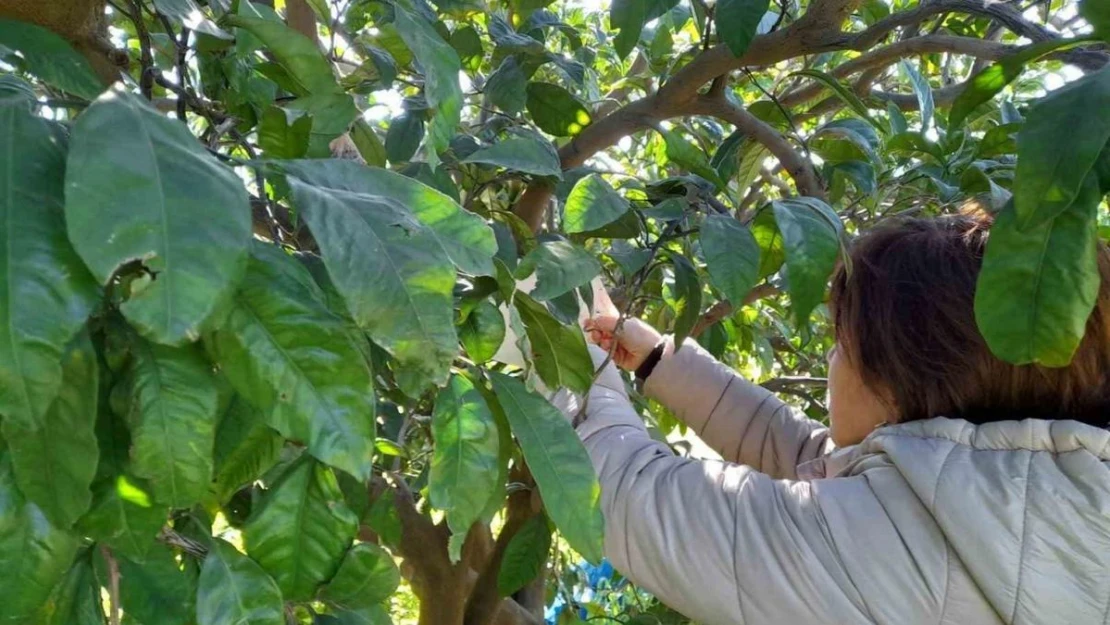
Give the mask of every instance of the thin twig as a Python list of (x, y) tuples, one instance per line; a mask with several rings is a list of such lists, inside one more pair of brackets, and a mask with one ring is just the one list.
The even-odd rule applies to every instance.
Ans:
[(131, 0), (130, 4), (131, 10), (130, 15), (138, 36), (140, 48), (140, 91), (144, 98), (151, 100), (153, 96), (154, 68), (151, 39), (142, 12), (142, 4), (140, 0)]
[(121, 620), (120, 609), (120, 594), (119, 585), (120, 575), (118, 563), (111, 551), (106, 545), (101, 545), (101, 553), (105, 560), (108, 569), (109, 579), (109, 619), (110, 625), (120, 625)]

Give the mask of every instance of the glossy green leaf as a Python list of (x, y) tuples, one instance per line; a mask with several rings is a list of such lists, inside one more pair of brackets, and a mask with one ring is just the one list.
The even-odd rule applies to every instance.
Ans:
[(300, 161), (282, 164), (286, 169), (305, 182), (328, 189), (349, 192), (361, 196), (382, 196), (399, 203), (429, 229), (446, 254), (459, 270), (472, 275), (495, 275), (492, 258), (497, 253), (497, 244), (492, 230), (481, 217), (464, 209), (450, 197), (414, 179), (383, 169), (367, 167), (348, 161)]
[(321, 591), (319, 595), (320, 599), (340, 608), (354, 610), (370, 608), (376, 604), (389, 598), (398, 587), (400, 580), (400, 572), (391, 555), (386, 550), (372, 543), (356, 543), (346, 554), (336, 574)]
[(561, 86), (543, 82), (532, 82), (527, 85), (526, 96), (527, 110), (538, 127), (548, 134), (561, 137), (578, 135), (592, 120), (592, 116), (583, 103)]
[(499, 594), (503, 597), (508, 597), (534, 580), (543, 571), (549, 557), (552, 541), (552, 535), (545, 515), (538, 514), (527, 521), (512, 538), (505, 551), (498, 574), (497, 582)]
[(392, 120), (386, 135), (385, 146), (385, 152), (389, 161), (393, 163), (403, 163), (412, 160), (424, 138), (425, 132), (424, 121), (422, 117), (422, 113), (409, 111), (401, 114)]
[(353, 610), (335, 610), (333, 614), (319, 615), (313, 625), (393, 625), (393, 621), (390, 616), (390, 609), (383, 605), (375, 605), (369, 607)]
[(156, 504), (145, 485), (136, 479), (122, 475), (103, 480), (94, 486), (92, 507), (76, 526), (84, 535), (108, 546), (116, 553), (138, 561), (143, 560), (155, 545), (156, 538), (166, 521), (168, 514), (166, 506)]
[(788, 274), (788, 285), (795, 319), (800, 325), (805, 323), (813, 309), (823, 300), (828, 280), (834, 268), (840, 248), (840, 230), (838, 218), (823, 202), (814, 198), (803, 198), (777, 200), (772, 203), (775, 220), (782, 238)]
[(105, 88), (84, 56), (78, 53), (61, 37), (49, 30), (37, 25), (10, 19), (0, 19), (0, 49), (6, 48), (14, 51), (18, 51), (29, 72), (54, 87), (89, 100), (94, 99)]
[(402, 531), (401, 521), (392, 495), (390, 491), (386, 491), (386, 493), (380, 496), (372, 503), (366, 519), (366, 524), (380, 537), (383, 544), (393, 549), (400, 543)]
[(1016, 210), (1010, 205), (999, 214), (992, 228), (976, 290), (975, 309), (977, 324), (993, 353), (1000, 358), (1015, 364), (1037, 363), (1049, 367), (1063, 367), (1069, 363), (1085, 332), (1087, 320), (1098, 296), (1100, 281), (1097, 260), (1097, 227), (1095, 217), (1101, 194), (1095, 176), (1089, 176), (1078, 198), (1063, 212), (1045, 224), (1023, 230), (1018, 227)]
[(465, 535), (480, 517), (491, 493), (498, 482), (499, 440), (497, 426), (483, 396), (466, 377), (454, 374), (449, 384), (437, 395), (432, 420), (432, 434), (435, 442), (429, 476), (429, 496), (432, 506), (446, 512), (448, 524), (453, 533)]
[(1029, 112), (1025, 123), (1018, 135), (1018, 160), (1013, 189), (1018, 228), (1031, 229), (1042, 226), (1068, 208), (1081, 195), (1083, 183), (1110, 139), (1110, 117), (1092, 112), (1110, 110), (1110, 66), (1058, 89), (1036, 103)]
[(592, 383), (594, 367), (582, 332), (576, 323), (569, 325), (562, 323), (554, 317), (540, 304), (524, 293), (517, 293), (514, 297), (514, 303), (523, 323), (529, 340), (531, 363), (545, 384), (552, 389), (567, 388), (579, 393), (586, 393)]
[(553, 146), (548, 142), (534, 136), (521, 136), (509, 138), (475, 152), (461, 162), (468, 163), (480, 163), (504, 167), (510, 170), (541, 176), (561, 178), (562, 172), (559, 157)]
[[(435, 112), (429, 131), (429, 140), (435, 153), (445, 149), (455, 134), (460, 120), (463, 98), (459, 77), (461, 63), (456, 52), (438, 33), (432, 24), (412, 10), (409, 0), (399, 0), (394, 3), (395, 13), (395, 23), (397, 30), (422, 67), (425, 75), (424, 94), (428, 104)], [(438, 163), (430, 163), (433, 167)]]
[(270, 427), (264, 414), (240, 396), (236, 395), (220, 420), (216, 432), (214, 456), (214, 473), (213, 488), (218, 500), (225, 501), (237, 490), (257, 479), (278, 461), (284, 442), (279, 433)]
[(745, 192), (753, 185), (761, 173), (763, 164), (770, 152), (763, 144), (753, 140), (747, 140), (740, 149), (740, 163), (737, 173), (738, 188)]
[(136, 475), (150, 481), (155, 500), (177, 508), (187, 507), (199, 501), (207, 493), (212, 474), (212, 462), (215, 428), (218, 419), (217, 392), (211, 367), (194, 347), (176, 348), (150, 343), (136, 337), (132, 345), (134, 357), (129, 373), (131, 410), (128, 419), (132, 434), (132, 463)]
[(237, 391), (265, 414), (270, 425), (288, 438), (304, 442), (310, 453), (322, 461), (366, 480), (371, 473), (374, 433), (374, 393), (371, 370), (341, 319), (328, 310), (321, 291), (305, 268), (277, 248), (258, 243), (253, 247), (249, 268), (223, 328), (205, 337), (207, 348)]
[(483, 301), (476, 306), (458, 327), (459, 338), (470, 359), (477, 364), (485, 363), (492, 359), (504, 341), (506, 333), (505, 320), (497, 306), (488, 301)]
[(87, 333), (83, 331), (71, 343), (62, 357), (62, 385), (60, 393), (37, 427), (26, 428), (19, 421), (6, 419), (2, 422), (4, 439), (15, 442), (10, 448), (11, 460), (17, 484), (24, 495), (40, 507), (53, 524), (61, 528), (69, 528), (89, 507), (92, 499), (90, 487), (97, 470), (98, 451), (95, 430), (98, 395), (98, 369), (95, 351)]
[(745, 297), (759, 279), (760, 253), (759, 245), (751, 231), (733, 218), (721, 215), (711, 215), (706, 218), (701, 228), (701, 246), (712, 284), (737, 306), (743, 302)]
[(184, 124), (161, 115), (138, 97), (116, 90), (102, 96), (76, 119), (66, 172), (66, 218), (70, 241), (98, 280), (105, 285), (120, 268), (138, 259), (150, 274), (132, 284), (130, 298), (120, 306), (125, 317), (146, 337), (164, 344), (178, 344), (199, 338), (203, 323), (227, 301), (243, 273), (251, 230), (250, 206), (242, 181), (204, 149)]
[(289, 110), (274, 106), (270, 108), (263, 114), (258, 131), (258, 144), (268, 157), (282, 159), (300, 158), (307, 152), (313, 123), (312, 117), (301, 112)]
[(514, 56), (507, 56), (490, 76), (485, 84), (485, 93), (491, 104), (510, 114), (518, 113), (526, 108), (527, 100), (527, 88), (529, 73), (521, 62)]
[(73, 561), (79, 542), (77, 537), (51, 524), (38, 506), (26, 500), (17, 488), (8, 453), (3, 453), (0, 457), (0, 562), (4, 562), (4, 573), (0, 577), (0, 623), (21, 623), (33, 615), (48, 599), (54, 587), (63, 577)]
[(196, 620), (199, 625), (286, 625), (282, 593), (272, 578), (255, 562), (221, 539), (215, 538), (212, 543), (200, 573), (198, 584)]
[(675, 345), (680, 347), (698, 322), (701, 312), (702, 290), (695, 266), (681, 254), (671, 253), (670, 258), (674, 268), (674, 285), (673, 290), (675, 319), (674, 324), (674, 337)]
[(336, 80), (331, 65), (314, 42), (282, 22), (242, 15), (229, 14), (225, 19), (229, 25), (244, 29), (260, 40), (267, 50), (282, 67), (292, 80), (296, 95), (302, 96), (311, 94), (342, 93)]
[(62, 361), (68, 343), (84, 324), (97, 299), (96, 284), (67, 240), (63, 206), (64, 200), (65, 150), (46, 122), (21, 105), (0, 105), (0, 238), (3, 278), (0, 290), (0, 321), (3, 325), (0, 341), (0, 411), (7, 423), (37, 429), (59, 393), (63, 378)]
[(582, 179), (575, 185), (567, 199), (564, 211), (564, 230), (568, 233), (577, 233), (594, 231), (619, 219), (629, 210), (629, 203), (606, 182), (600, 175), (592, 174)]
[(539, 488), (546, 510), (562, 535), (573, 548), (591, 562), (600, 562), (602, 556), (604, 522), (600, 506), (600, 487), (589, 456), (567, 418), (539, 394), (528, 390), (520, 380), (495, 372), (489, 372), (493, 389), (516, 437)]
[(78, 553), (77, 557), (63, 578), (54, 588), (46, 602), (41, 606), (34, 618), (28, 622), (38, 625), (104, 625), (104, 612), (101, 606), (100, 586), (96, 579), (91, 560), (92, 548)]
[(832, 75), (815, 69), (805, 69), (792, 74), (813, 78), (832, 90), (838, 98), (842, 100), (850, 109), (860, 117), (880, 130), (885, 132), (885, 128), (871, 116), (870, 111), (857, 94)]
[(184, 26), (194, 31), (217, 38), (231, 40), (233, 36), (218, 27), (213, 21), (207, 18), (194, 0), (152, 0), (155, 7), (159, 13), (170, 18), (172, 23)]
[(728, 47), (735, 57), (741, 57), (746, 52), (756, 35), (759, 24), (768, 10), (770, 0), (718, 0), (714, 13), (716, 29), (719, 37)]
[(1005, 56), (997, 62), (978, 72), (967, 81), (967, 85), (953, 103), (949, 115), (949, 129), (956, 129), (980, 106), (989, 101), (1017, 78), (1024, 70), (1026, 64), (1056, 50), (1077, 45), (1091, 39), (1090, 36), (1072, 39), (1055, 39), (1031, 45), (1019, 52)]
[(364, 120), (359, 119), (352, 127), (350, 136), (364, 161), (370, 166), (385, 167), (387, 160), (385, 146), (372, 127)]
[(775, 221), (774, 212), (767, 207), (761, 210), (756, 216), (751, 225), (751, 230), (760, 248), (759, 280), (778, 272), (785, 262), (785, 249), (781, 234)]
[(716, 185), (718, 189), (724, 189), (727, 185), (710, 165), (706, 155), (697, 147), (691, 143), (676, 131), (663, 132), (665, 141), (667, 158), (680, 167), (706, 179)]
[(523, 278), (535, 271), (537, 279), (536, 288), (529, 294), (538, 301), (547, 301), (571, 291), (587, 283), (600, 273), (601, 267), (596, 258), (584, 249), (566, 241), (558, 240), (545, 242), (539, 245), (522, 260), (516, 272), (517, 279)]
[(247, 553), (271, 575), (287, 600), (299, 601), (311, 599), (320, 585), (334, 576), (356, 533), (358, 520), (346, 504), (331, 469), (304, 455), (288, 468), (266, 493), (242, 530)]
[(196, 612), (195, 600), (196, 592), (193, 581), (178, 564), (172, 551), (167, 547), (160, 545), (151, 551), (143, 562), (134, 562), (124, 557), (117, 558), (121, 578), (120, 589), (120, 602), (124, 612), (142, 624), (155, 623), (159, 625), (194, 625)]
[(922, 130), (928, 129), (933, 123), (935, 108), (933, 93), (927, 77), (923, 75), (906, 59), (899, 62), (901, 70), (909, 79), (917, 100), (922, 122)]
[(611, 4), (610, 17), (610, 27), (621, 31), (614, 39), (614, 45), (619, 57), (623, 59), (636, 47), (645, 24), (659, 17), (676, 6), (679, 0), (613, 0)]

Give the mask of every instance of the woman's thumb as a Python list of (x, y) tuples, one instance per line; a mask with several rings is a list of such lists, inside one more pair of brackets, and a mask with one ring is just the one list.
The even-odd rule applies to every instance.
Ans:
[(619, 321), (619, 317), (615, 316), (601, 314), (590, 318), (586, 323), (586, 329), (598, 331), (606, 333), (611, 333), (615, 332)]

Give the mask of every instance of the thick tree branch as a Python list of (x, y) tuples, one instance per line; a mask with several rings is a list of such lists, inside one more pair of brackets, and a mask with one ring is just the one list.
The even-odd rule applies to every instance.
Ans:
[(304, 0), (286, 0), (286, 22), (289, 27), (309, 38), (312, 42), (317, 42), (318, 34), (315, 14), (309, 4)]
[(693, 114), (712, 116), (732, 124), (739, 130), (763, 145), (777, 158), (787, 172), (794, 180), (799, 194), (809, 196), (823, 198), (825, 194), (824, 189), (811, 162), (792, 146), (785, 136), (744, 109), (722, 98), (713, 98), (705, 96), (697, 99), (689, 110)]

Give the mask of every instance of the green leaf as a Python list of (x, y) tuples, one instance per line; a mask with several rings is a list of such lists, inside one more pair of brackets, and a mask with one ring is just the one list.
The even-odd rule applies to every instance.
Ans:
[(130, 298), (120, 306), (125, 317), (146, 337), (164, 344), (179, 344), (199, 338), (202, 324), (226, 302), (242, 275), (251, 234), (251, 217), (247, 193), (241, 180), (206, 151), (183, 124), (159, 114), (138, 97), (113, 90), (97, 100), (78, 117), (74, 127), (66, 174), (66, 218), (70, 241), (98, 280), (106, 285), (120, 268), (138, 259), (150, 274), (141, 288), (133, 283)]
[(480, 519), (488, 499), (498, 482), (499, 439), (496, 423), (482, 395), (466, 377), (455, 374), (448, 385), (437, 395), (432, 420), (432, 434), (435, 442), (429, 477), (429, 496), (432, 506), (446, 512), (449, 526), (453, 533), (465, 535), (473, 524)]
[(600, 175), (592, 174), (580, 180), (575, 185), (567, 199), (564, 211), (564, 228), (567, 233), (577, 233), (593, 231), (614, 222), (629, 211), (629, 203), (606, 182)]
[(528, 84), (526, 92), (526, 102), (527, 110), (538, 127), (549, 134), (560, 137), (575, 136), (591, 123), (592, 117), (582, 102), (561, 86), (543, 82), (533, 82)]
[(10, 461), (5, 452), (0, 458), (0, 562), (6, 563), (4, 573), (0, 577), (0, 622), (22, 623), (36, 612), (47, 600), (56, 583), (61, 580), (73, 561), (79, 542), (77, 537), (51, 524), (39, 507), (25, 499), (16, 486)]
[(1015, 209), (1018, 227), (1024, 229), (1038, 228), (1066, 210), (1081, 194), (1084, 182), (1110, 138), (1110, 117), (1091, 112), (1110, 110), (1110, 66), (1051, 93), (1037, 102), (1030, 110), (1025, 123), (1018, 135), (1018, 159), (1013, 188)]
[(900, 108), (892, 101), (887, 101), (887, 110), (891, 131), (894, 134), (905, 133), (908, 129), (908, 123)]
[(832, 75), (813, 69), (807, 69), (790, 74), (805, 76), (815, 79), (831, 89), (850, 109), (881, 132), (885, 132), (886, 128), (871, 116), (870, 111), (857, 94)]
[(347, 131), (352, 123), (359, 117), (360, 113), (351, 96), (346, 94), (322, 93), (297, 98), (286, 105), (288, 109), (300, 111), (312, 117), (312, 127), (309, 138), (307, 156), (311, 158), (327, 158), (332, 157), (331, 142)]
[(838, 219), (829, 207), (815, 198), (803, 197), (773, 201), (772, 205), (775, 219), (782, 238), (788, 274), (788, 285), (795, 318), (799, 325), (804, 324), (812, 311), (823, 299), (828, 279), (834, 268), (840, 248), (840, 228)]
[(283, 438), (267, 424), (265, 415), (240, 396), (236, 395), (218, 424), (215, 441), (213, 489), (219, 501), (224, 502), (237, 490), (261, 477), (263, 473), (277, 463), (284, 443)]
[(344, 298), (354, 319), (374, 340), (414, 373), (411, 390), (417, 392), (428, 383), (439, 385), (446, 381), (447, 371), (457, 352), (457, 339), (453, 325), (452, 294), (455, 278), (455, 271), (435, 232), (418, 221), (407, 206), (393, 197), (317, 186), (291, 176), (294, 199), (320, 246), (329, 275)]
[(76, 52), (63, 38), (44, 28), (34, 24), (10, 19), (0, 19), (0, 51), (4, 48), (19, 52), (28, 70), (49, 85), (91, 101), (104, 90), (104, 86), (91, 67), (85, 57)]
[(316, 94), (335, 94), (343, 93), (335, 78), (331, 65), (313, 41), (281, 22), (241, 15), (229, 14), (224, 18), (228, 24), (246, 30), (259, 39), (267, 50), (292, 79), (295, 95), (302, 96)]
[(934, 100), (931, 87), (927, 78), (920, 73), (908, 60), (902, 60), (899, 64), (903, 73), (909, 78), (917, 99), (922, 121), (922, 130), (928, 129), (932, 125), (935, 109)]
[(254, 561), (238, 552), (234, 547), (217, 537), (212, 542), (198, 579), (197, 612), (197, 625), (285, 625), (284, 605), (281, 592), (272, 578)]
[(334, 576), (357, 530), (358, 520), (346, 504), (332, 470), (304, 454), (288, 468), (266, 493), (243, 529), (243, 537), (247, 553), (273, 577), (286, 600), (299, 601), (311, 599), (320, 585)]
[(782, 236), (775, 221), (773, 210), (763, 209), (759, 211), (751, 225), (751, 230), (760, 248), (759, 280), (765, 278), (779, 271), (785, 261), (785, 250)]
[(495, 394), (509, 421), (512, 431), (520, 442), (521, 450), (536, 481), (548, 513), (569, 545), (591, 562), (600, 562), (602, 557), (604, 522), (600, 506), (600, 488), (591, 460), (568, 419), (540, 395), (528, 390), (520, 380), (495, 372), (489, 372)]
[(150, 495), (139, 481), (122, 475), (101, 481), (94, 488), (92, 506), (86, 515), (76, 525), (84, 535), (108, 546), (115, 552), (138, 561), (145, 560), (168, 516), (166, 507), (154, 504)]
[(594, 368), (582, 333), (577, 324), (567, 325), (554, 318), (544, 307), (524, 293), (517, 293), (514, 297), (515, 306), (524, 324), (529, 341), (531, 361), (540, 377), (549, 388), (556, 389), (565, 387), (579, 393), (587, 393), (592, 382)]
[(129, 371), (131, 410), (128, 420), (131, 427), (133, 469), (137, 475), (150, 481), (155, 500), (177, 508), (184, 508), (200, 501), (207, 492), (211, 479), (215, 427), (218, 418), (217, 391), (210, 366), (196, 348), (176, 348), (150, 343), (136, 337), (132, 345), (134, 357)]
[(485, 93), (489, 99), (490, 103), (507, 113), (514, 115), (525, 109), (527, 100), (527, 87), (529, 75), (518, 59), (514, 56), (507, 56), (488, 79), (485, 86)]
[(104, 625), (104, 614), (101, 604), (100, 587), (96, 580), (91, 560), (91, 548), (80, 552), (64, 577), (54, 588), (50, 596), (30, 622), (40, 625)]
[(346, 554), (334, 578), (321, 590), (319, 598), (335, 606), (350, 610), (370, 608), (376, 604), (389, 598), (399, 586), (400, 572), (391, 555), (384, 549), (371, 543), (357, 543)]
[(305, 182), (328, 189), (348, 192), (362, 196), (383, 196), (401, 204), (429, 229), (450, 260), (463, 272), (474, 275), (495, 275), (492, 258), (497, 253), (497, 242), (492, 230), (481, 217), (462, 208), (450, 197), (416, 180), (384, 169), (365, 167), (351, 161), (299, 161), (291, 163), (282, 163), (283, 167)]
[(720, 190), (727, 186), (710, 164), (704, 152), (685, 139), (682, 135), (674, 131), (664, 131), (663, 135), (665, 140), (667, 158), (680, 167), (706, 179), (711, 182)]
[(313, 121), (311, 116), (299, 111), (293, 111), (274, 106), (269, 108), (263, 115), (258, 130), (258, 144), (269, 158), (289, 159), (303, 157), (308, 150)]
[(1021, 127), (1022, 123), (1008, 123), (992, 127), (985, 133), (976, 150), (976, 157), (981, 158), (1017, 152), (1017, 145), (1014, 136)]
[(741, 148), (745, 145), (747, 137), (743, 131), (737, 130), (724, 139), (715, 152), (710, 162), (711, 166), (715, 168), (722, 180), (727, 181), (734, 177), (739, 172)]
[(541, 176), (562, 178), (562, 171), (558, 153), (549, 142), (533, 136), (520, 136), (509, 138), (475, 152), (461, 162), (468, 163), (481, 163), (504, 167), (511, 170)]
[(59, 392), (63, 378), (62, 360), (68, 343), (85, 322), (97, 299), (96, 285), (67, 240), (63, 204), (65, 161), (64, 143), (60, 142), (47, 123), (22, 106), (0, 104), (0, 183), (0, 240), (3, 278), (0, 290), (0, 319), (3, 325), (0, 341), (0, 411), (7, 424), (17, 424), (25, 430), (39, 428)]
[(179, 566), (171, 549), (159, 545), (142, 563), (136, 563), (124, 557), (117, 558), (122, 582), (120, 586), (120, 602), (125, 613), (141, 623), (156, 623), (160, 625), (193, 625), (196, 613), (195, 602), (196, 590), (191, 579)]
[(392, 120), (386, 135), (385, 152), (389, 161), (393, 163), (401, 163), (411, 161), (424, 138), (425, 130), (423, 117), (421, 112), (406, 111)]
[(1110, 6), (1100, 0), (1081, 0), (1079, 12), (1094, 28), (1094, 32), (1099, 36), (1105, 40), (1110, 41)]
[(735, 306), (740, 306), (748, 293), (759, 279), (760, 247), (750, 229), (746, 228), (733, 218), (721, 215), (709, 215), (701, 227), (701, 246), (707, 265), (711, 281)]
[(382, 605), (376, 605), (355, 610), (337, 610), (332, 614), (318, 616), (313, 625), (393, 625), (388, 608)]
[(741, 57), (746, 52), (756, 35), (759, 24), (768, 10), (770, 0), (718, 0), (714, 13), (716, 29), (719, 37), (729, 48), (735, 57)]
[(1074, 46), (1094, 39), (1088, 36), (1072, 39), (1055, 39), (1031, 45), (1019, 52), (1005, 57), (974, 75), (967, 81), (967, 85), (953, 103), (949, 115), (949, 129), (955, 130), (980, 106), (989, 101), (1017, 78), (1024, 70), (1026, 64), (1061, 48)]
[(1084, 335), (1088, 318), (1098, 296), (1100, 281), (1097, 260), (1097, 234), (1096, 213), (1101, 194), (1094, 176), (1089, 176), (1078, 198), (1063, 212), (1045, 224), (1027, 229), (1018, 228), (1016, 211), (1010, 206), (1000, 212), (992, 228), (976, 290), (975, 309), (977, 324), (993, 353), (1001, 359), (1016, 364), (1036, 363), (1048, 367), (1068, 366)]
[(173, 23), (187, 27), (194, 31), (220, 39), (232, 40), (233, 36), (222, 30), (211, 20), (206, 17), (194, 0), (154, 0), (155, 7), (159, 13), (170, 18)]
[[(437, 32), (433, 25), (412, 10), (409, 0), (399, 0), (394, 3), (396, 28), (422, 67), (425, 75), (424, 94), (428, 104), (435, 112), (429, 131), (431, 146), (437, 153), (447, 148), (460, 122), (463, 96), (459, 80), (461, 63), (456, 52)], [(439, 163), (429, 162), (433, 168)]]
[(381, 539), (382, 543), (394, 549), (400, 543), (402, 530), (401, 523), (391, 491), (386, 491), (386, 493), (378, 497), (371, 506), (367, 516), (366, 523)]
[(492, 359), (504, 341), (506, 333), (505, 320), (497, 306), (488, 301), (483, 301), (476, 306), (458, 327), (459, 338), (470, 359), (477, 364), (483, 364)]
[(676, 6), (680, 0), (612, 0), (610, 14), (610, 27), (621, 30), (614, 40), (614, 45), (619, 57), (623, 59), (636, 47), (645, 24), (659, 17)]
[(759, 176), (764, 162), (771, 152), (760, 142), (747, 139), (741, 148), (739, 168), (737, 174), (738, 189), (744, 192), (748, 190)]
[(674, 286), (672, 291), (675, 302), (674, 342), (677, 347), (681, 347), (684, 341), (688, 337), (700, 318), (702, 293), (701, 285), (694, 265), (685, 257), (676, 253), (671, 253), (670, 258), (674, 267)]
[(18, 443), (11, 446), (11, 459), (16, 481), (22, 493), (41, 508), (55, 526), (68, 529), (89, 507), (92, 499), (90, 487), (97, 470), (98, 451), (95, 429), (98, 394), (98, 368), (94, 348), (87, 332), (82, 331), (70, 344), (62, 358), (62, 387), (60, 393), (37, 427), (27, 429), (18, 420), (6, 419), (2, 422), (4, 439)]
[(552, 534), (545, 515), (541, 513), (528, 520), (512, 538), (505, 551), (498, 574), (497, 582), (499, 594), (503, 597), (508, 597), (537, 578), (547, 563), (552, 543)]
[(548, 301), (573, 290), (587, 283), (600, 273), (601, 269), (600, 263), (591, 254), (581, 247), (562, 240), (544, 242), (539, 245), (522, 260), (516, 272), (516, 278), (521, 279), (531, 274), (534, 269), (538, 281), (530, 296), (539, 301)]
[(370, 475), (375, 434), (373, 381), (369, 365), (348, 333), (343, 321), (328, 310), (322, 293), (306, 269), (279, 249), (258, 242), (253, 248), (248, 271), (223, 327), (205, 338), (209, 350), (237, 391), (265, 413), (270, 425), (288, 438), (304, 442), (312, 456), (365, 480)]
[(364, 161), (371, 166), (382, 167), (386, 165), (387, 159), (385, 147), (372, 127), (364, 120), (360, 119), (352, 127), (350, 136)]

